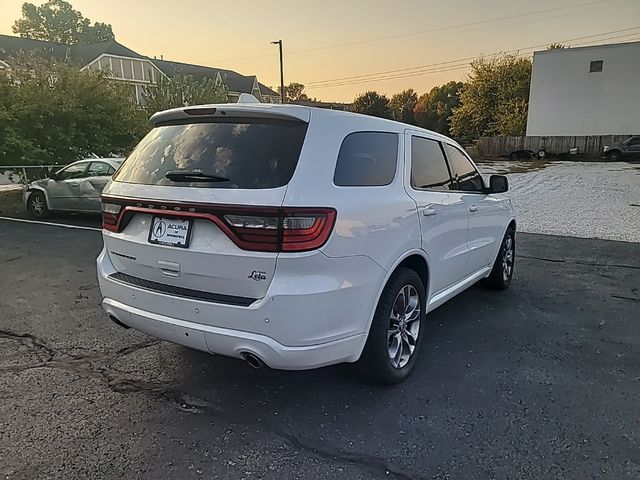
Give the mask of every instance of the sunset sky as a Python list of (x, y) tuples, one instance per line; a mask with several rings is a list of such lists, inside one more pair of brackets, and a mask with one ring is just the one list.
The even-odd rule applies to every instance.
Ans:
[[(265, 85), (276, 86), (279, 82), (277, 48), (270, 41), (282, 39), (285, 47), (285, 83), (295, 81), (307, 84), (307, 93), (322, 100), (351, 101), (357, 93), (373, 89), (390, 95), (406, 88), (412, 88), (421, 93), (449, 80), (463, 79), (469, 59), (484, 54), (516, 50), (527, 53), (553, 42), (560, 42), (575, 46), (640, 40), (640, 0), (451, 0), (447, 1), (417, 0), (319, 0), (311, 2), (300, 0), (243, 1), (237, 2), (210, 0), (71, 0), (73, 6), (91, 20), (110, 23), (119, 42), (144, 55), (235, 70), (243, 74), (255, 74)], [(22, 0), (0, 0), (0, 33), (12, 35), (11, 26), (20, 15)]]

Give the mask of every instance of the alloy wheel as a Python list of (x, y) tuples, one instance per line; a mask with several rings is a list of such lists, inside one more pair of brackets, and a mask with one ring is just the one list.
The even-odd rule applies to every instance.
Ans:
[(420, 298), (416, 289), (413, 285), (406, 285), (400, 289), (395, 299), (391, 310), (389, 326), (387, 334), (387, 338), (388, 352), (393, 368), (400, 369), (407, 365), (416, 347), (420, 327), (421, 309)]
[(30, 198), (31, 209), (35, 216), (41, 216), (44, 212), (45, 205), (42, 199), (39, 195), (35, 195)]
[(511, 276), (513, 269), (514, 252), (513, 243), (513, 237), (509, 234), (505, 240), (503, 256), (502, 261), (502, 273), (504, 282), (508, 282)]

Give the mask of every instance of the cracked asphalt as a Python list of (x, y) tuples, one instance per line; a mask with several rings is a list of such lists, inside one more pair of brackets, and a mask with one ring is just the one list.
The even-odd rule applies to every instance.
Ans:
[(0, 476), (7, 479), (61, 478), (294, 479), (320, 478), (463, 479), (640, 479), (640, 244), (519, 233), (515, 280), (505, 293), (474, 287), (429, 315), (424, 346), (414, 374), (403, 384), (390, 388), (367, 384), (354, 377), (347, 365), (304, 372), (253, 370), (242, 362), (192, 351), (111, 324), (101, 310), (94, 263), (101, 246), (100, 232), (0, 221)]

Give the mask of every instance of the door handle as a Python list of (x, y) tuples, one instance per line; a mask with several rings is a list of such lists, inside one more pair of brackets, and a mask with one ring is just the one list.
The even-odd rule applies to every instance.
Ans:
[(478, 211), (478, 207), (475, 205), (473, 205), (469, 207), (469, 212), (472, 212), (473, 213)]
[(424, 208), (422, 212), (423, 216), (433, 216), (437, 214), (437, 211), (431, 208), (427, 207), (428, 208)]

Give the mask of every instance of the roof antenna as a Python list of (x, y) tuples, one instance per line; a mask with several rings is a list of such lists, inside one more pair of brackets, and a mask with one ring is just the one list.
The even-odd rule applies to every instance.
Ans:
[(247, 93), (241, 93), (241, 94), (238, 99), (237, 103), (251, 104), (260, 103), (260, 102), (254, 95)]

